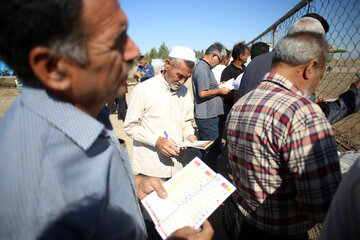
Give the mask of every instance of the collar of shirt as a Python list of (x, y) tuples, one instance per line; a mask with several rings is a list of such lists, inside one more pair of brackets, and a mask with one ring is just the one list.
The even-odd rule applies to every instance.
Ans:
[(206, 61), (203, 59), (198, 60), (202, 62), (210, 69), (212, 69), (211, 65)]
[(90, 148), (98, 137), (105, 129), (104, 125), (99, 122), (94, 118), (77, 108), (69, 102), (66, 102), (49, 93), (45, 90), (40, 88), (35, 88), (24, 84), (22, 95), (22, 101), (24, 105), (40, 116), (48, 121), (70, 138), (80, 147), (85, 151)]
[(245, 64), (240, 65), (242, 66), (242, 69), (241, 69), (234, 64), (234, 61), (232, 61), (231, 64), (232, 66), (243, 71), (244, 72), (246, 67)]
[(289, 80), (281, 75), (271, 72), (269, 72), (264, 76), (263, 83), (265, 82), (269, 82), (274, 83), (287, 90), (297, 95), (302, 96), (304, 97), (303, 93)]

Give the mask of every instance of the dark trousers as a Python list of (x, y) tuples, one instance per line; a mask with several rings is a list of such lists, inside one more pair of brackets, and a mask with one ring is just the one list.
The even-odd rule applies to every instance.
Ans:
[(204, 151), (201, 151), (201, 158), (213, 171), (217, 172), (217, 158), (219, 154), (220, 154), (222, 149), (221, 142), (221, 137), (219, 133), (219, 117), (213, 117), (215, 118), (211, 118), (203, 119), (195, 118), (196, 123), (198, 128), (200, 141), (201, 140), (210, 140), (214, 141), (214, 143)]

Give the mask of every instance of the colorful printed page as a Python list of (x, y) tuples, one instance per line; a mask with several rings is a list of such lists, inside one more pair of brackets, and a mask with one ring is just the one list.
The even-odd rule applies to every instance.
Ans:
[(194, 141), (196, 142), (185, 141), (179, 144), (178, 146), (179, 148), (188, 147), (202, 149), (204, 150), (210, 146), (213, 142), (214, 141), (207, 141), (201, 140), (203, 141)]
[(198, 229), (201, 225), (220, 205), (228, 197), (235, 191), (235, 187), (221, 175), (217, 174), (198, 158), (196, 157), (178, 173), (163, 185), (169, 196), (165, 199), (159, 198), (155, 191), (142, 200), (142, 203), (148, 212), (155, 224), (157, 230), (163, 239), (167, 238), (172, 233), (176, 230), (183, 227), (188, 226)]

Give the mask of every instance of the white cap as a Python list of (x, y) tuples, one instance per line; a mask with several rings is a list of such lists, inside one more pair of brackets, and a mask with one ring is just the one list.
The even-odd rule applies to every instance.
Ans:
[(186, 47), (180, 46), (173, 46), (169, 54), (169, 57), (174, 58), (186, 60), (196, 62), (195, 52), (191, 49)]

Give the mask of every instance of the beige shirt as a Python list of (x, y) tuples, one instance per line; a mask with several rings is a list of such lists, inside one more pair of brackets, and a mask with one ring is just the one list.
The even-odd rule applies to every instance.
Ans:
[(156, 142), (159, 137), (165, 137), (164, 132), (165, 130), (171, 139), (178, 143), (182, 142), (189, 136), (194, 134), (194, 130), (191, 123), (194, 121), (193, 112), (193, 102), (190, 94), (187, 88), (183, 86), (176, 92), (171, 91), (169, 84), (160, 73), (154, 77), (138, 85), (133, 89), (124, 125), (124, 130), (129, 137), (133, 139), (133, 157), (132, 166), (134, 171), (145, 175), (166, 178), (172, 176), (186, 165), (191, 159), (187, 158), (187, 150), (180, 150), (179, 157), (167, 157), (160, 152), (155, 146)]

